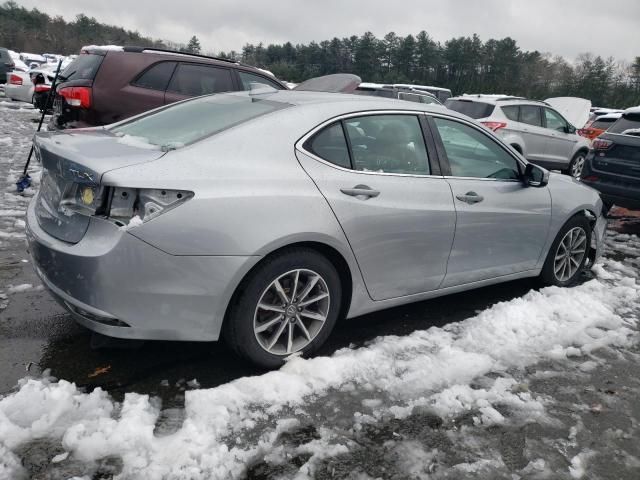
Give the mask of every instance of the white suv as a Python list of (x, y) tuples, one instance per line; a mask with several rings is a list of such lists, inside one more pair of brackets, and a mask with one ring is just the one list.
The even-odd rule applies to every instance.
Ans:
[(475, 119), (493, 131), (528, 160), (549, 169), (558, 170), (576, 177), (580, 176), (590, 144), (589, 140), (577, 134), (577, 130), (585, 124), (589, 114), (590, 102), (583, 99), (566, 97), (536, 101), (523, 98), (504, 95), (464, 95), (448, 99), (444, 104), (449, 108)]

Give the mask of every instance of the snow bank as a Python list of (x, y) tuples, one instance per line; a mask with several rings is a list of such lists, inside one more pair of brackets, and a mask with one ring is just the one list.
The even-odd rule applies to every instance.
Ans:
[[(544, 405), (504, 373), (509, 369), (521, 368), (547, 358), (562, 361), (578, 352), (586, 353), (606, 345), (630, 345), (637, 320), (630, 307), (638, 307), (639, 286), (609, 261), (599, 268), (614, 280), (595, 279), (571, 289), (550, 287), (495, 306), (470, 319), (441, 328), (432, 328), (401, 337), (392, 336), (378, 338), (365, 348), (340, 350), (332, 356), (311, 359), (293, 358), (279, 370), (254, 377), (246, 377), (212, 389), (191, 390), (185, 393), (185, 420), (176, 432), (156, 437), (153, 430), (160, 413), (157, 401), (135, 393), (126, 394), (120, 406), (99, 389), (87, 395), (66, 381), (24, 380), (18, 391), (0, 399), (0, 454), (0, 471), (19, 473), (19, 463), (13, 453), (18, 445), (34, 438), (49, 437), (59, 440), (73, 458), (87, 462), (109, 455), (121, 456), (123, 464), (122, 478), (170, 479), (175, 478), (205, 479), (234, 478), (242, 475), (247, 464), (266, 455), (278, 455), (274, 445), (279, 433), (299, 424), (290, 414), (309, 415), (334, 392), (363, 392), (363, 399), (376, 390), (388, 396), (385, 406), (376, 402), (362, 403), (363, 413), (354, 419), (355, 424), (375, 421), (385, 414), (403, 418), (420, 404), (445, 417), (467, 411), (479, 412), (473, 421), (480, 424), (502, 423), (496, 403), (524, 411), (529, 418), (544, 417)], [(313, 457), (302, 470), (311, 474), (314, 459), (342, 452), (348, 447), (332, 442), (329, 430), (321, 432), (321, 438), (303, 446)], [(469, 382), (490, 372), (500, 372), (505, 375), (481, 388)], [(573, 461), (571, 475), (579, 475), (583, 458)]]

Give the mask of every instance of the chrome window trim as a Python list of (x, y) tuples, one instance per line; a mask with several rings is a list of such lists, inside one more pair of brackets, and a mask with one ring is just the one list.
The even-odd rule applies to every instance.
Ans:
[[(413, 174), (367, 171), (356, 170), (339, 166), (324, 159), (318, 156), (304, 148), (304, 143), (322, 129), (334, 123), (350, 118), (374, 115), (400, 114), (413, 116), (426, 115), (427, 112), (420, 110), (369, 110), (367, 111), (354, 112), (339, 115), (323, 122), (308, 132), (295, 143), (294, 148), (299, 151), (319, 162), (336, 169), (347, 172), (370, 175), (402, 177), (427, 178), (434, 178), (443, 179), (443, 175), (419, 174)], [(429, 152), (425, 140), (425, 148), (429, 156)]]
[[(447, 120), (457, 121), (470, 127), (473, 128), (496, 143), (524, 169), (526, 167), (526, 163), (524, 163), (517, 157), (512, 154), (506, 144), (496, 135), (495, 138), (487, 134), (483, 127), (480, 127), (465, 119), (439, 113), (424, 113), (434, 117), (438, 117)], [(452, 176), (444, 176), (444, 178), (457, 179), (490, 181), (509, 182), (516, 182), (520, 183), (523, 181), (516, 179), (504, 179), (476, 177), (470, 177), (456, 176), (450, 175)]]

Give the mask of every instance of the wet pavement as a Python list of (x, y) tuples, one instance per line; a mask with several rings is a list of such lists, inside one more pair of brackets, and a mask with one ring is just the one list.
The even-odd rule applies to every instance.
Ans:
[[(640, 348), (637, 341), (631, 349), (605, 349), (587, 358), (577, 356), (571, 365), (547, 361), (508, 374), (517, 380), (517, 388), (543, 399), (551, 421), (539, 422), (510, 411), (506, 404), (500, 413), (510, 421), (489, 427), (477, 424), (472, 411), (452, 418), (441, 418), (426, 409), (419, 408), (403, 419), (389, 417), (355, 430), (339, 423), (362, 409), (361, 399), (351, 400), (350, 394), (337, 391), (330, 402), (306, 407), (328, 421), (350, 447), (348, 452), (331, 456), (317, 464), (314, 478), (478, 478), (478, 458), (484, 459), (481, 478), (565, 478), (640, 479), (640, 382), (639, 378)], [(263, 373), (233, 356), (222, 343), (143, 342), (114, 340), (92, 334), (74, 323), (68, 314), (42, 289), (25, 250), (23, 225), (16, 210), (23, 210), (32, 192), (23, 197), (14, 196), (12, 184), (28, 151), (30, 133), (35, 129), (36, 112), (0, 101), (0, 140), (9, 135), (13, 141), (0, 144), (0, 178), (7, 179), (0, 192), (0, 394), (12, 392), (21, 378), (45, 373), (70, 381), (89, 392), (99, 386), (120, 402), (128, 391), (159, 397), (165, 417), (156, 428), (159, 432), (176, 430), (183, 416), (185, 390), (212, 388), (241, 377)], [(364, 346), (371, 340), (382, 335), (402, 335), (467, 319), (494, 304), (520, 297), (537, 286), (533, 280), (522, 280), (409, 305), (341, 322), (319, 355), (330, 355), (339, 348)], [(255, 461), (243, 475), (258, 479), (292, 478), (309, 457), (300, 447), (319, 438), (321, 423), (311, 420), (279, 437), (275, 446), (293, 452), (284, 462)], [(24, 466), (36, 478), (67, 478), (73, 474), (90, 474), (89, 478), (110, 478), (119, 471), (118, 459), (93, 467), (67, 465), (62, 471), (49, 464), (52, 456), (59, 452), (59, 445), (43, 441), (26, 444), (21, 451)], [(633, 235), (640, 235), (640, 220), (634, 212), (618, 211), (610, 223), (610, 229)], [(624, 242), (610, 243), (606, 256), (634, 265), (636, 255), (625, 251)], [(496, 376), (476, 379), (478, 387), (496, 380)], [(581, 472), (581, 465), (589, 463), (588, 471)], [(340, 409), (340, 419), (330, 412)], [(379, 401), (386, 392), (375, 392)], [(450, 470), (445, 467), (470, 465)]]

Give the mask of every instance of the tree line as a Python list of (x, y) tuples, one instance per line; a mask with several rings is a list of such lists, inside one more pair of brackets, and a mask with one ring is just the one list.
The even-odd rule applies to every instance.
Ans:
[(631, 63), (585, 53), (571, 63), (561, 57), (534, 51), (523, 51), (512, 38), (490, 39), (484, 42), (477, 36), (453, 38), (443, 43), (435, 41), (425, 30), (416, 35), (398, 36), (392, 31), (379, 40), (370, 31), (362, 35), (294, 45), (289, 42), (282, 44), (256, 45), (248, 44), (239, 52), (225, 52), (223, 56), (268, 69), (280, 78), (296, 82), (316, 76), (335, 73), (354, 73), (367, 82), (424, 84), (449, 88), (456, 94), (469, 93), (501, 93), (541, 99), (557, 96), (578, 96), (590, 99), (594, 105), (621, 108), (640, 104), (640, 56)]
[[(594, 105), (620, 108), (640, 104), (640, 57), (636, 57), (631, 63), (584, 53), (571, 62), (561, 57), (535, 51), (523, 51), (512, 38), (482, 40), (477, 36), (453, 38), (443, 43), (435, 40), (424, 30), (415, 35), (400, 36), (392, 32), (379, 39), (372, 33), (303, 44), (246, 44), (241, 51), (218, 52), (219, 56), (267, 69), (283, 80), (298, 82), (316, 76), (334, 73), (355, 73), (368, 82), (425, 84), (450, 88), (455, 93), (502, 93), (541, 99), (556, 96), (579, 96), (590, 99)], [(36, 9), (28, 10), (11, 1), (0, 4), (0, 46), (19, 51), (38, 53), (46, 52), (67, 54), (78, 53), (81, 47), (88, 44), (108, 44), (146, 46), (199, 53), (202, 48), (194, 35), (187, 44), (149, 38), (133, 31), (101, 23), (80, 13), (74, 21), (67, 22), (60, 16), (52, 17)]]

